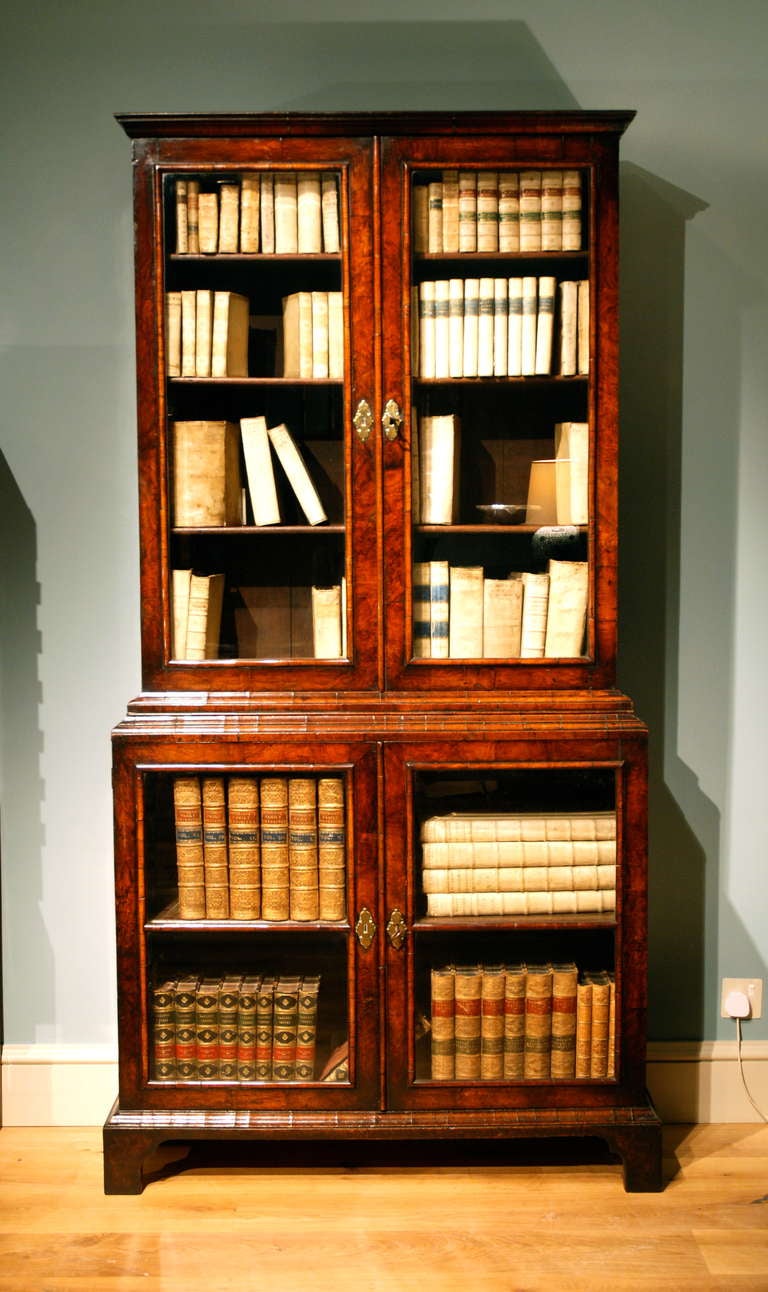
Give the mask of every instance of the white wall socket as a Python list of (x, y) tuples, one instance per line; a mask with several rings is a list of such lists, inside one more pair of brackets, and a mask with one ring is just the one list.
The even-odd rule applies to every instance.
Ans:
[(724, 978), (722, 982), (721, 999), (721, 1017), (731, 1017), (725, 1007), (725, 1002), (729, 994), (734, 991), (744, 993), (750, 1004), (750, 1019), (759, 1019), (762, 1015), (762, 997), (763, 981), (759, 978)]

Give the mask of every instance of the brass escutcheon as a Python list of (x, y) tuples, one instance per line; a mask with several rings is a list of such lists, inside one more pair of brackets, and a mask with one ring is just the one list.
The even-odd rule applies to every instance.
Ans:
[(374, 424), (374, 416), (370, 405), (366, 399), (361, 399), (358, 404), (357, 408), (353, 417), (353, 421), (358, 437), (362, 443), (366, 442), (370, 435)]
[(393, 441), (397, 438), (402, 420), (402, 415), (399, 406), (395, 400), (389, 399), (385, 405), (382, 421), (385, 437), (389, 442)]
[(387, 924), (386, 929), (387, 936), (391, 945), (397, 950), (401, 949), (405, 941), (407, 934), (407, 926), (405, 918), (402, 913), (398, 908), (394, 908), (390, 914)]
[(355, 926), (355, 932), (361, 947), (367, 951), (373, 943), (376, 932), (376, 925), (372, 915), (367, 907), (363, 907), (359, 913)]

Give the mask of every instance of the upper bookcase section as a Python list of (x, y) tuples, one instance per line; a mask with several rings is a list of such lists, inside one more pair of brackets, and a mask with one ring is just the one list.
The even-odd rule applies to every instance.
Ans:
[(445, 694), (605, 688), (614, 685), (616, 643), (616, 480), (618, 413), (618, 142), (633, 113), (129, 116), (117, 118), (134, 142), (143, 684), (146, 692), (304, 696), (344, 692)]

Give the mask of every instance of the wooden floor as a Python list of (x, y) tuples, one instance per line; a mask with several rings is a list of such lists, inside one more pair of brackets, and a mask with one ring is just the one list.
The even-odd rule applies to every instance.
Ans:
[(171, 1292), (424, 1292), (513, 1292), (639, 1289), (768, 1289), (768, 1126), (669, 1127), (665, 1131), (666, 1188), (662, 1194), (625, 1194), (619, 1168), (595, 1153), (590, 1163), (549, 1159), (533, 1146), (511, 1144), (493, 1158), (467, 1157), (468, 1148), (416, 1156), (412, 1145), (373, 1164), (322, 1161), (322, 1149), (280, 1150), (280, 1157), (224, 1164), (203, 1150), (181, 1170), (168, 1149), (155, 1178), (139, 1197), (104, 1197), (102, 1190), (100, 1134), (97, 1130), (7, 1128), (0, 1131), (0, 1292)]

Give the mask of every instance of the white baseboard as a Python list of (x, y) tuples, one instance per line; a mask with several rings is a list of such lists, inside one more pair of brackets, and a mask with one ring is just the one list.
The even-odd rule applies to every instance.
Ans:
[[(32, 1126), (103, 1125), (118, 1090), (117, 1060), (113, 1046), (41, 1045), (4, 1045), (2, 1052), (2, 1104), (4, 1126)], [(663, 1123), (756, 1122), (760, 1120), (746, 1097), (738, 1070), (736, 1042), (652, 1042), (648, 1048), (647, 1083)], [(768, 1042), (746, 1042), (742, 1049), (744, 1071), (752, 1097), (768, 1117)]]

